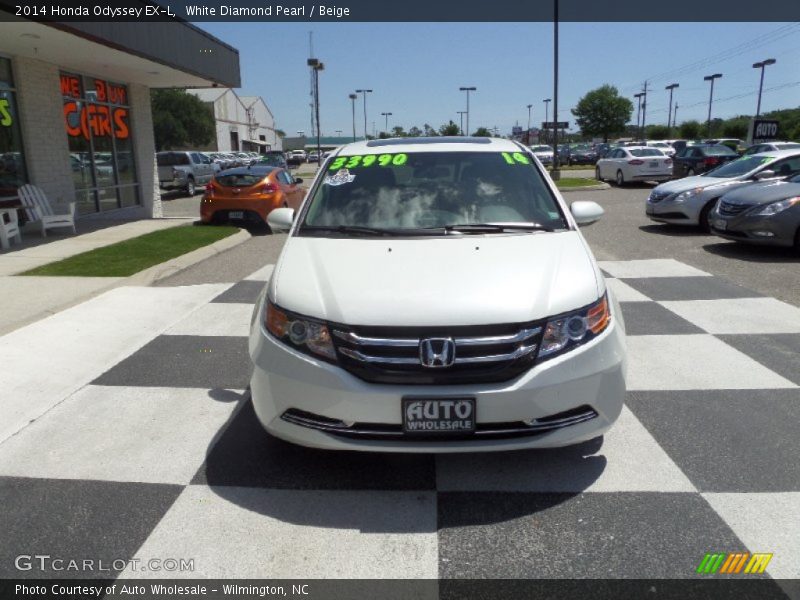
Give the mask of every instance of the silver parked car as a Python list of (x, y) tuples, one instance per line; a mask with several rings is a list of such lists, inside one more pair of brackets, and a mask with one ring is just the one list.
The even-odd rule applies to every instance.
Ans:
[(659, 222), (683, 225), (698, 225), (705, 231), (710, 231), (709, 214), (720, 197), (728, 192), (763, 181), (785, 179), (800, 172), (800, 150), (785, 150), (747, 156), (727, 163), (703, 174), (663, 183), (652, 190), (645, 204), (645, 212), (650, 219)]
[(793, 247), (800, 252), (800, 174), (785, 181), (762, 183), (733, 191), (722, 196), (710, 216), (711, 229), (713, 233), (727, 239), (747, 243)]

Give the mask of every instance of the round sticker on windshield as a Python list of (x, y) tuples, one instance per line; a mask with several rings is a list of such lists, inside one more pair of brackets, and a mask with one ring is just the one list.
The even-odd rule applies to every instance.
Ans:
[(345, 184), (350, 183), (355, 180), (355, 175), (350, 174), (347, 168), (343, 168), (336, 172), (335, 174), (326, 176), (323, 182), (324, 184), (333, 186), (337, 186)]

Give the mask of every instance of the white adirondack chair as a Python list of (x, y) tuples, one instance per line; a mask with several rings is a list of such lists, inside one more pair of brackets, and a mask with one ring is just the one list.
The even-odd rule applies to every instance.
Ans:
[(25, 209), (28, 222), (24, 227), (38, 230), (44, 238), (48, 229), (68, 227), (72, 229), (72, 233), (76, 233), (75, 222), (75, 202), (59, 204), (50, 202), (43, 190), (31, 184), (25, 184), (18, 189), (18, 195)]
[(17, 243), (21, 243), (21, 233), (19, 228), (17, 212), (16, 209), (7, 209), (5, 210), (0, 210), (0, 248), (7, 249), (10, 247), (10, 241), (16, 238)]

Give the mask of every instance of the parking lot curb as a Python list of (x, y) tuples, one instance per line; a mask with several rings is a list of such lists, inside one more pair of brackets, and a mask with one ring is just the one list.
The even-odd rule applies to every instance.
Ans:
[(124, 279), (113, 287), (126, 286), (148, 286), (155, 282), (178, 273), (183, 270), (207, 259), (239, 245), (249, 240), (252, 236), (246, 229), (240, 229), (237, 233), (209, 245), (202, 247), (183, 255), (141, 271)]
[(599, 184), (588, 186), (582, 186), (580, 187), (559, 189), (560, 193), (571, 192), (590, 191), (605, 190), (611, 188), (610, 184), (604, 183), (597, 183)]

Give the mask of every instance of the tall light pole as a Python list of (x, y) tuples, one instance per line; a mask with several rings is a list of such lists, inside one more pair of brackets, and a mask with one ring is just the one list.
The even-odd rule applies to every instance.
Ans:
[(355, 112), (355, 102), (357, 98), (357, 94), (352, 93), (348, 95), (352, 104), (352, 115), (353, 137), (353, 141), (356, 142), (356, 135)]
[(528, 112), (528, 117), (526, 135), (526, 144), (530, 146), (530, 140), (531, 118), (531, 112), (532, 104), (528, 104), (527, 106)]
[[(545, 105), (545, 123), (548, 123), (549, 117), (549, 104), (552, 100), (548, 98), (543, 100), (543, 101)], [(547, 131), (547, 127), (545, 127), (545, 135)]]
[(641, 107), (641, 100), (645, 93), (641, 92), (633, 95), (638, 100), (637, 117), (637, 122), (636, 126), (637, 130), (637, 135), (639, 135), (640, 129)]
[(678, 87), (679, 87), (679, 83), (673, 83), (665, 87), (666, 90), (669, 90), (670, 94), (669, 99), (669, 107), (667, 124), (668, 130), (668, 138), (671, 138), (671, 132), (672, 124), (671, 126), (672, 112), (673, 90)]
[(335, 133), (337, 134), (337, 137), (340, 137), (342, 133), (342, 130), (337, 129), (336, 131), (335, 129)]
[(553, 98), (554, 109), (553, 146), (553, 158), (552, 177), (555, 181), (560, 179), (560, 166), (558, 146), (558, 77), (559, 73), (558, 64), (558, 52), (559, 48), (558, 37), (559, 30), (558, 25), (559, 5), (559, 0), (554, 0), (554, 17), (553, 21), (554, 27), (554, 64), (553, 79), (554, 83)]
[(385, 117), (385, 130), (384, 130), (388, 137), (388, 117), (392, 115), (394, 113), (390, 112), (382, 112), (381, 115)]
[(460, 116), (460, 131), (462, 136), (465, 135), (463, 127), (463, 118), (466, 113), (466, 111), (457, 111), (457, 112)]
[(355, 93), (362, 93), (363, 97), (364, 119), (364, 136), (365, 142), (368, 138), (367, 121), (366, 94), (368, 93), (372, 93), (373, 90), (369, 89), (357, 89)]
[(470, 114), (469, 113), (470, 109), (469, 104), (469, 95), (470, 91), (476, 91), (477, 88), (473, 86), (474, 87), (460, 87), (459, 90), (466, 92), (466, 135), (469, 135), (469, 118)]
[(766, 66), (771, 65), (776, 63), (776, 60), (772, 58), (759, 62), (753, 64), (753, 68), (761, 68), (759, 91), (758, 96), (756, 119), (760, 114), (761, 101), (763, 85), (764, 77), (764, 70)]
[(314, 103), (316, 122), (317, 154), (317, 161), (320, 165), (321, 150), (320, 135), (320, 123), (319, 100), (319, 72), (324, 70), (324, 64), (316, 58), (309, 58), (306, 64), (312, 68), (314, 76)]
[(676, 123), (678, 107), (679, 107), (678, 102), (676, 101), (673, 113), (673, 127), (675, 127)]
[(723, 75), (719, 73), (703, 77), (705, 81), (711, 81), (707, 123), (707, 136), (711, 138), (711, 131), (710, 127), (711, 117), (711, 113), (713, 98), (714, 81)]

